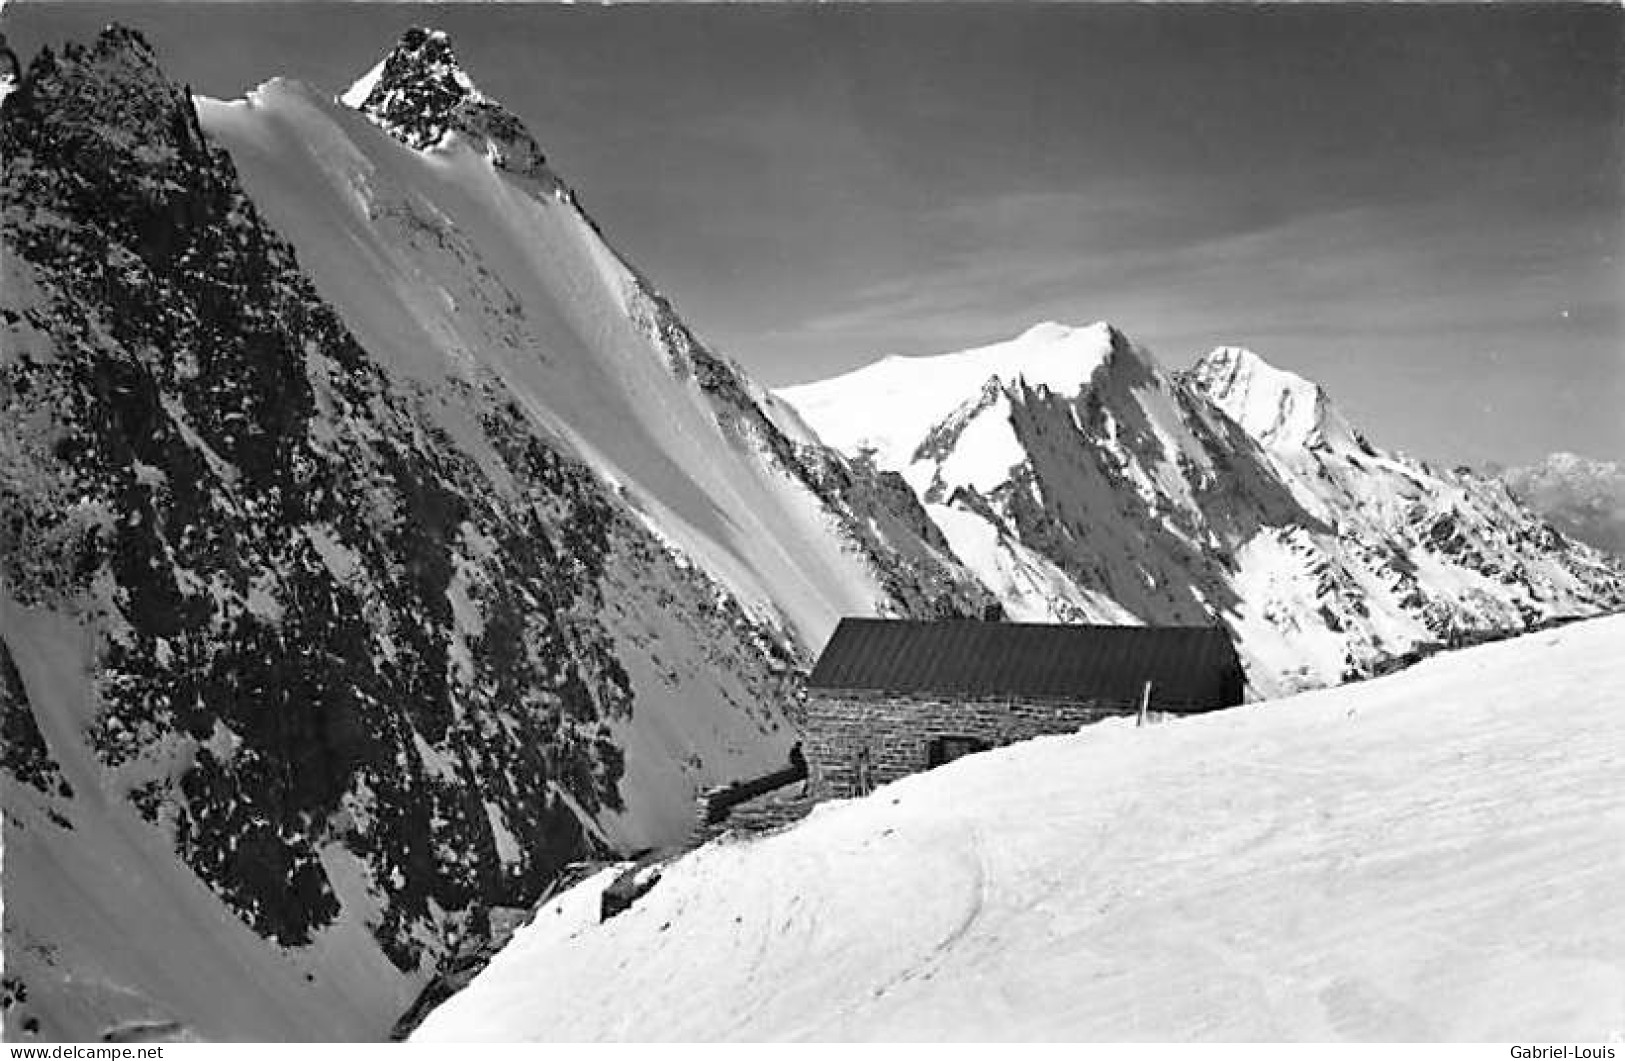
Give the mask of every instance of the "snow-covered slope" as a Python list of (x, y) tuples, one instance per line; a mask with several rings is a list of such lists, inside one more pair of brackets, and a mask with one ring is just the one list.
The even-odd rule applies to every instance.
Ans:
[(1499, 476), (1518, 499), (1539, 513), (1561, 531), (1576, 539), (1625, 557), (1625, 463), (1589, 459), (1575, 454), (1559, 452), (1532, 466), (1504, 470)]
[(1004, 603), (1006, 613), (1032, 619), (1227, 624), (1235, 634), (1257, 694), (1326, 684), (1373, 672), (1415, 649), (1526, 627), (1545, 618), (1602, 611), (1625, 603), (1625, 567), (1558, 535), (1491, 481), (1441, 470), (1375, 449), (1341, 415), (1322, 388), (1238, 348), (1219, 348), (1185, 374), (1168, 374), (1148, 351), (1105, 323), (1075, 329), (1047, 322), (1006, 343), (931, 357), (889, 358), (840, 377), (779, 392), (826, 441), (906, 477), (961, 558)]
[(486, 931), (493, 906), (525, 907), (571, 860), (669, 845), (687, 837), (696, 790), (781, 766), (795, 737), (785, 715), (796, 673), (841, 613), (981, 613), (990, 598), (956, 563), (907, 486), (777, 427), (795, 419), (697, 341), (655, 290), (608, 249), (516, 119), (472, 87), (441, 35), (411, 31), (355, 94), (363, 114), (281, 81), (238, 103), (195, 103), (163, 76), (140, 36), (114, 26), (88, 46), (41, 54), (0, 112), (5, 237), (0, 313), (0, 770), (5, 792), (7, 998), (7, 1034), (92, 1040), (105, 1032), (267, 1038), (379, 1038), (446, 956)]
[(1125, 720), (976, 755), (819, 811), (792, 830), (753, 842), (717, 842), (675, 863), (631, 909), (600, 925), (591, 915), (594, 881), (542, 911), (468, 988), (428, 1016), (417, 1039), (1005, 1039), (1601, 1041), (1625, 1027), (1625, 794), (1620, 784), (1625, 724), (1625, 617), (1614, 616), (1437, 657), (1390, 677), (1139, 729)]

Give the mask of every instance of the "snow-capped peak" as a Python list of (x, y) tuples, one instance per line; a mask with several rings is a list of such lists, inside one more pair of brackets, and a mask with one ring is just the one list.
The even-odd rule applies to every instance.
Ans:
[(1249, 349), (1222, 345), (1201, 358), (1188, 374), (1190, 383), (1268, 449), (1291, 452), (1319, 444), (1358, 443), (1356, 434), (1334, 407), (1321, 386), (1285, 369), (1277, 368)]
[(1033, 325), (1021, 334), (1018, 339), (1025, 342), (1054, 342), (1062, 340), (1079, 328), (1052, 321), (1043, 321)]
[(392, 99), (395, 94), (417, 95), (420, 116), (441, 117), (465, 98), (487, 100), (458, 62), (449, 37), (443, 31), (412, 27), (406, 31), (392, 49), (370, 70), (339, 97), (346, 105), (379, 117), (404, 100)]
[(985, 346), (927, 357), (891, 356), (836, 378), (784, 389), (779, 393), (813, 424), (826, 442), (852, 451), (873, 449), (882, 467), (904, 466), (929, 430), (967, 402), (975, 402), (991, 380), (1004, 387), (1021, 383), (1069, 395), (1077, 394), (1110, 359), (1122, 336), (1103, 321), (1079, 327), (1044, 321), (1012, 339)]
[(420, 151), (439, 146), (450, 131), (460, 133), (482, 145), (495, 164), (518, 174), (537, 175), (546, 163), (542, 151), (517, 117), (482, 92), (458, 62), (449, 37), (443, 31), (414, 27), (407, 30), (387, 55), (338, 97), (341, 103), (361, 113), (398, 140)]

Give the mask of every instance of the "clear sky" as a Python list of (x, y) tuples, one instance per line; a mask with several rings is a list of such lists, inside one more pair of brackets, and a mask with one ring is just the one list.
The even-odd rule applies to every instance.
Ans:
[(933, 353), (1007, 338), (1039, 320), (1112, 321), (1178, 368), (1217, 343), (1241, 344), (1320, 382), (1377, 443), (1445, 462), (1525, 462), (1557, 448), (1625, 460), (1625, 12), (1615, 6), (1265, 6), (1065, 5), (623, 6), (28, 3), (6, 5), (3, 28), (24, 60), (38, 44), (87, 34), (114, 16), (148, 34), (172, 75), (206, 94), (231, 97), (278, 73), (340, 91), (413, 22), (445, 28), (473, 78), (522, 117), (614, 244), (671, 296), (693, 327), (772, 386), (828, 376), (889, 353)]

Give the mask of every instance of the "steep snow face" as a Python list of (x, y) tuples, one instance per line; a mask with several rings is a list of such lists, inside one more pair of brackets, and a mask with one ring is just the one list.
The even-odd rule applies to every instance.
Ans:
[[(494, 107), (459, 70), (443, 36), (413, 30), (349, 98), (365, 95), (360, 116), (293, 83), (271, 82), (237, 103), (199, 102), (201, 121), (227, 147), (257, 204), (298, 249), (303, 266), (364, 345), (397, 375), (438, 391), (447, 380), (495, 379), (539, 425), (556, 434), (616, 488), (652, 529), (739, 597), (762, 620), (787, 627), (805, 652), (817, 649), (840, 616), (933, 607), (976, 608), (974, 581), (884, 513), (863, 512), (819, 487), (820, 467), (839, 458), (786, 436), (736, 368), (710, 354), (653, 288), (610, 249), (570, 193), (545, 169), (515, 168), (481, 146), (491, 135), (463, 121), (470, 99)], [(891, 523), (891, 537), (873, 527)]]
[(1506, 470), (1499, 475), (1514, 496), (1542, 515), (1560, 530), (1576, 539), (1625, 557), (1625, 466), (1618, 462), (1593, 460), (1570, 453), (1555, 453), (1536, 465)]
[(1077, 329), (1045, 324), (1007, 343), (932, 358), (890, 358), (839, 378), (780, 391), (820, 435), (903, 475), (952, 543), (1012, 615), (1058, 621), (1115, 614), (1150, 623), (1225, 623), (1235, 634), (1256, 695), (1327, 684), (1379, 670), (1394, 656), (1486, 632), (1516, 630), (1545, 617), (1593, 612), (1625, 601), (1622, 566), (1560, 538), (1491, 483), (1382, 454), (1359, 436), (1319, 387), (1238, 348), (1216, 350), (1186, 374), (1168, 374), (1153, 356), (1107, 324)]
[(1388, 678), (1138, 729), (1115, 721), (966, 758), (819, 811), (792, 830), (753, 842), (716, 842), (679, 861), (629, 910), (602, 925), (571, 916), (602, 882), (521, 931), (474, 982), (427, 1017), (417, 1040), (700, 1040), (859, 1039), (1599, 1041), (1625, 1025), (1625, 798), (1617, 779), (1625, 743), (1625, 619), (1616, 616), (1438, 657)]

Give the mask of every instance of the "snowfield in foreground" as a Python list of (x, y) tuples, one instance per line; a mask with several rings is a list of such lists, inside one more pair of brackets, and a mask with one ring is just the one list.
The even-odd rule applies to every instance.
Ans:
[(1443, 656), (1388, 678), (1141, 729), (1116, 722), (971, 757), (882, 789), (867, 799), (826, 805), (798, 828), (754, 842), (717, 842), (678, 862), (629, 912), (598, 925), (595, 894), (613, 875), (589, 881), (543, 909), (472, 985), (428, 1017), (417, 1039), (1079, 1038), (1084, 1039), (1602, 1040), (1625, 1029), (1625, 617), (1614, 616)]

